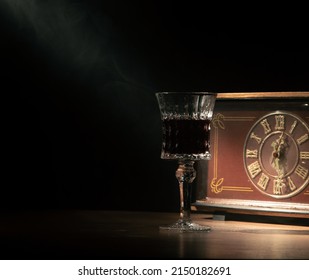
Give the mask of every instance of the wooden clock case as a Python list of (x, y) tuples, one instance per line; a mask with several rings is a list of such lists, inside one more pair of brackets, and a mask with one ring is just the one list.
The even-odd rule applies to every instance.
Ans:
[[(208, 161), (199, 161), (196, 166), (197, 171), (195, 201), (192, 205), (192, 211), (221, 211), (235, 213), (244, 213), (277, 216), (292, 216), (309, 218), (309, 185), (298, 194), (288, 198), (273, 198), (262, 193), (251, 183), (245, 170), (243, 156), (245, 140), (252, 126), (262, 117), (267, 114), (279, 111), (284, 111), (297, 115), (309, 126), (309, 92), (254, 92), (250, 93), (220, 93), (218, 94), (211, 126), (211, 147), (212, 159)], [(307, 159), (305, 163), (307, 169), (309, 169), (309, 160)]]

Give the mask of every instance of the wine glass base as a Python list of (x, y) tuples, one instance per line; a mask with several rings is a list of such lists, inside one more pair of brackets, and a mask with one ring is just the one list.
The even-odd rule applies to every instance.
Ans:
[(202, 232), (200, 231), (207, 232), (211, 230), (211, 228), (210, 227), (206, 225), (202, 225), (189, 221), (178, 220), (176, 223), (171, 224), (167, 225), (163, 225), (159, 227), (162, 230), (168, 230), (184, 232), (193, 232), (197, 231)]

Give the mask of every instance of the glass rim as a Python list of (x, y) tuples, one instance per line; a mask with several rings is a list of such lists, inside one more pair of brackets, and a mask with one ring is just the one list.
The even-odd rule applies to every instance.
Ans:
[(217, 94), (218, 93), (208, 91), (202, 92), (204, 91), (163, 91), (161, 92), (156, 92), (155, 95), (187, 95), (205, 95), (216, 96)]

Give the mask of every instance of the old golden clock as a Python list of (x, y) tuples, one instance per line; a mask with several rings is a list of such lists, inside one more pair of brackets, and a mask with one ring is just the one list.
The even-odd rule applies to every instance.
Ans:
[(309, 92), (256, 92), (252, 93), (218, 93), (211, 129), (211, 149), (212, 157), (210, 161), (198, 163), (196, 200), (193, 204), (193, 210), (216, 210), (241, 213), (252, 213), (272, 215), (309, 217)]
[(264, 194), (278, 199), (291, 197), (296, 195), (307, 187), (309, 179), (308, 173), (309, 169), (307, 161), (309, 160), (309, 128), (305, 121), (295, 115), (288, 112), (278, 111), (263, 116), (256, 122), (250, 130), (245, 141), (243, 157), (244, 157), (244, 167), (248, 177), (255, 187)]

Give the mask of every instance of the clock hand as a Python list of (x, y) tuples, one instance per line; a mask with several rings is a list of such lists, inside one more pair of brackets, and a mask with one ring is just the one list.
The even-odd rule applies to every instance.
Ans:
[(284, 143), (284, 140), (282, 144), (282, 141), (281, 141), (283, 137), (283, 132), (282, 132), (279, 138), (272, 143), (272, 145), (274, 149), (273, 154), (272, 154), (274, 158), (280, 158), (281, 154), (281, 148)]
[(285, 150), (287, 146), (287, 144), (285, 140), (284, 133), (282, 132), (279, 138), (276, 140), (271, 144), (273, 148), (271, 164), (278, 174), (279, 177), (283, 177), (284, 175), (285, 170), (284, 166), (285, 158)]

